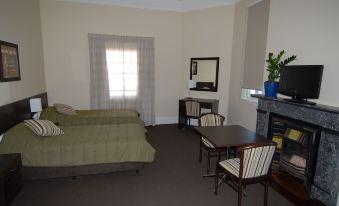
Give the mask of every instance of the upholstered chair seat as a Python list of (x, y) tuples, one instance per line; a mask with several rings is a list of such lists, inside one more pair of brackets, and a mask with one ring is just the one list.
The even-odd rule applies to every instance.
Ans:
[(215, 148), (213, 144), (208, 140), (204, 137), (201, 137), (201, 140), (203, 144), (207, 147), (211, 148)]

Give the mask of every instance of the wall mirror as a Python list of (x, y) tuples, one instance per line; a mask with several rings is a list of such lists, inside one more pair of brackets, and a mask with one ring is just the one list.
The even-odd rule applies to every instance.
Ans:
[(218, 87), (218, 79), (219, 61), (219, 57), (203, 57), (201, 58), (191, 58), (190, 69), (190, 80), (193, 80), (194, 83), (192, 87), (190, 87), (190, 90), (207, 91), (216, 92)]

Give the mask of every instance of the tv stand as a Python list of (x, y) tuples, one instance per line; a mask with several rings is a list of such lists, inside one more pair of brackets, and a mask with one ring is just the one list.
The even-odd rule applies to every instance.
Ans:
[(284, 101), (290, 102), (302, 104), (315, 105), (317, 104), (315, 102), (311, 102), (306, 99), (294, 98), (291, 99), (287, 98), (283, 100), (286, 100)]

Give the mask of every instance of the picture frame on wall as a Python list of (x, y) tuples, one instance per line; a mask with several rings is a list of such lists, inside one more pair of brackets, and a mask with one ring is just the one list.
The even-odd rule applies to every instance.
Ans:
[(0, 82), (17, 81), (21, 80), (20, 69), (19, 58), (18, 45), (16, 44), (3, 41), (0, 41)]
[(197, 63), (196, 61), (192, 63), (192, 75), (197, 75), (197, 71), (198, 61)]

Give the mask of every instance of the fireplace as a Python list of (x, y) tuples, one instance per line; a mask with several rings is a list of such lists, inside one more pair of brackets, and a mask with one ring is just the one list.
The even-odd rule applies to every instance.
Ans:
[[(266, 97), (262, 95), (252, 95), (259, 99), (257, 111), (257, 117), (256, 132), (268, 138), (272, 138), (277, 142), (281, 141), (281, 145), (280, 154), (275, 155), (275, 159), (273, 164), (272, 187), (277, 188), (285, 188), (285, 190), (276, 190), (288, 198), (292, 196), (299, 197), (315, 198), (325, 203), (326, 205), (335, 206), (338, 200), (339, 186), (339, 108), (322, 105), (310, 105), (288, 102), (279, 98), (275, 99)], [(288, 189), (293, 188), (293, 190)]]
[(315, 173), (320, 136), (322, 127), (274, 113), (270, 113), (267, 138), (271, 139), (278, 144), (273, 159), (271, 180), (273, 185), (279, 190), (286, 190), (285, 193), (291, 193), (289, 198), (300, 204), (308, 199), (310, 195), (311, 187), (314, 181), (314, 177)]

